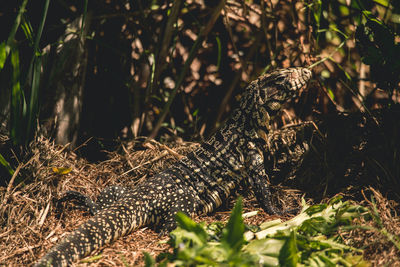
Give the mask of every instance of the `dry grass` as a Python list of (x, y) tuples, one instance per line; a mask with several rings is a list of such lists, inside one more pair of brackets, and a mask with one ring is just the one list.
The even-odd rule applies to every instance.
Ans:
[[(122, 144), (116, 152), (109, 154), (109, 160), (96, 164), (87, 162), (65, 147), (56, 146), (47, 139), (42, 138), (32, 144), (30, 156), (23, 160), (14, 177), (25, 179), (25, 183), (14, 185), (12, 181), (7, 188), (0, 187), (1, 200), (0, 205), (0, 265), (18, 266), (31, 264), (68, 233), (87, 218), (83, 211), (67, 208), (57, 215), (54, 201), (61, 197), (67, 190), (75, 190), (85, 193), (94, 199), (105, 186), (117, 184), (131, 186), (165, 168), (190, 151), (197, 147), (197, 143), (177, 143), (167, 146), (152, 141), (144, 147), (138, 140)], [(103, 248), (94, 255), (101, 253), (101, 257), (89, 258), (74, 266), (102, 266), (143, 265), (143, 250), (155, 256), (169, 248), (163, 241), (167, 241), (167, 236), (160, 236), (150, 228), (143, 228)], [(365, 247), (365, 256), (376, 266), (380, 266), (384, 263), (390, 263), (400, 267), (400, 257), (397, 249), (387, 238), (377, 232), (358, 229), (344, 235), (348, 243), (358, 247)], [(397, 203), (388, 201), (378, 192), (371, 190), (375, 196), (384, 227), (391, 233), (400, 234), (400, 222), (393, 212)], [(288, 208), (297, 206), (302, 192), (275, 187), (276, 201)], [(257, 224), (273, 218), (262, 211), (252, 196), (247, 196), (244, 202), (244, 211), (259, 210), (259, 215), (246, 219), (247, 224)], [(211, 216), (203, 216), (194, 220), (198, 221), (227, 220), (233, 201), (228, 201), (225, 206)], [(71, 168), (68, 174), (55, 173), (54, 168)], [(373, 222), (361, 222), (365, 225), (373, 225)]]
[[(67, 151), (66, 147), (58, 147), (46, 139), (42, 138), (30, 146), (31, 154), (26, 163), (22, 163), (15, 176), (22, 177), (28, 182), (14, 186), (11, 182), (7, 188), (1, 187), (0, 192), (1, 196), (0, 217), (1, 228), (0, 235), (0, 264), (13, 265), (30, 264), (63, 237), (68, 232), (76, 228), (77, 224), (86, 219), (84, 213), (77, 210), (66, 209), (56, 217), (55, 199), (59, 199), (67, 190), (74, 190), (82, 192), (95, 199), (101, 190), (109, 185), (119, 184), (130, 186), (162, 169), (174, 162), (180, 154), (193, 149), (198, 144), (188, 143), (178, 144), (170, 149), (166, 149), (165, 146), (154, 142), (148, 145), (145, 149), (136, 147), (139, 143), (131, 142), (120, 146), (122, 153), (110, 153), (109, 160), (96, 164), (92, 164), (82, 159), (78, 158), (74, 152)], [(121, 253), (126, 257), (128, 262), (135, 262), (141, 255), (141, 250), (151, 247), (153, 251), (159, 251), (167, 245), (158, 245), (157, 234), (148, 229), (139, 231), (117, 242), (103, 252), (104, 257), (99, 262), (109, 263), (111, 257), (118, 264)], [(71, 168), (70, 172), (66, 174), (58, 174), (52, 168)]]
[[(353, 230), (345, 237), (348, 243), (353, 246), (364, 249), (364, 258), (370, 261), (375, 266), (400, 266), (400, 255), (399, 251), (400, 247), (396, 248), (396, 245), (390, 241), (388, 236), (383, 233), (387, 232), (390, 235), (395, 235), (394, 240), (397, 244), (398, 247), (400, 244), (399, 240), (400, 232), (400, 219), (396, 211), (399, 207), (399, 203), (387, 199), (379, 192), (372, 188), (368, 188), (366, 191), (370, 196), (366, 198), (364, 192), (361, 193), (365, 196), (365, 200), (361, 204), (368, 207), (374, 213), (380, 218), (378, 218), (367, 221), (360, 219), (356, 221), (356, 224), (362, 226), (362, 228)], [(374, 202), (371, 201), (371, 195)]]

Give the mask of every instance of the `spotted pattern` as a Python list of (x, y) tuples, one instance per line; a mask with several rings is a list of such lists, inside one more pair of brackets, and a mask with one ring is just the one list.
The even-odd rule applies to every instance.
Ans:
[(88, 255), (94, 250), (145, 225), (156, 225), (162, 230), (169, 231), (175, 227), (174, 215), (180, 210), (191, 216), (195, 214), (205, 214), (211, 212), (221, 205), (228, 197), (234, 193), (241, 182), (245, 181), (249, 184), (262, 208), (269, 213), (277, 213), (270, 200), (270, 195), (267, 184), (267, 176), (264, 166), (264, 155), (267, 148), (265, 139), (269, 131), (269, 122), (278, 112), (284, 103), (297, 96), (299, 89), (305, 85), (311, 77), (311, 72), (304, 68), (290, 68), (275, 71), (261, 76), (250, 84), (243, 93), (239, 107), (233, 113), (222, 128), (217, 131), (209, 140), (202, 144), (200, 148), (189, 154), (170, 168), (140, 184), (133, 189), (116, 186), (106, 188), (95, 203), (83, 195), (72, 193), (68, 196), (78, 199), (86, 205), (94, 216), (54, 247), (38, 262), (35, 266), (64, 266)]

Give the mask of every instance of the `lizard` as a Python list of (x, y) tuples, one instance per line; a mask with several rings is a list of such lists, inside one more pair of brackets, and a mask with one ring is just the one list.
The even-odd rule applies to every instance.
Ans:
[(59, 243), (54, 246), (34, 266), (66, 266), (88, 255), (95, 250), (143, 226), (156, 225), (164, 231), (171, 231), (176, 227), (175, 214), (179, 211), (191, 216), (198, 214), (208, 214), (222, 205), (223, 201), (236, 192), (240, 184), (244, 182), (249, 185), (261, 207), (269, 214), (280, 214), (279, 210), (272, 205), (267, 181), (268, 177), (264, 164), (265, 149), (267, 149), (265, 137), (271, 130), (270, 122), (278, 113), (284, 104), (297, 97), (301, 88), (307, 84), (312, 75), (309, 69), (301, 67), (279, 69), (260, 76), (246, 87), (242, 95), (238, 106), (224, 124), (206, 141), (202, 143), (200, 147), (183, 158), (167, 169), (149, 178), (131, 189), (119, 186), (111, 186), (104, 189), (95, 202), (83, 195), (78, 193), (71, 197), (84, 202), (94, 216), (89, 219), (68, 235)]

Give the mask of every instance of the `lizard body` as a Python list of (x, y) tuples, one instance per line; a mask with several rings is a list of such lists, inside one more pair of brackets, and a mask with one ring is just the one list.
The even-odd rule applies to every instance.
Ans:
[(268, 177), (265, 170), (264, 159), (266, 144), (265, 137), (269, 132), (269, 121), (281, 110), (281, 106), (298, 95), (299, 91), (308, 81), (311, 77), (311, 72), (305, 68), (290, 68), (275, 71), (261, 76), (256, 80), (250, 83), (243, 93), (239, 107), (234, 110), (231, 116), (223, 126), (196, 150), (190, 153), (171, 167), (141, 183), (132, 189), (116, 186), (106, 188), (100, 195), (96, 203), (79, 195), (75, 196), (84, 200), (94, 216), (84, 223), (48, 252), (35, 266), (64, 266), (88, 255), (96, 249), (143, 226), (150, 225), (158, 225), (163, 229), (169, 231), (175, 227), (175, 215), (179, 210), (189, 215), (209, 213), (221, 205), (223, 201), (233, 194), (241, 182), (245, 181), (249, 184), (262, 208), (269, 213), (278, 213), (271, 203), (267, 181)]

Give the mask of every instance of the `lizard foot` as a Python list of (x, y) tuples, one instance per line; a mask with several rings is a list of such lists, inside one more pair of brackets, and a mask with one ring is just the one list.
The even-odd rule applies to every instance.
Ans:
[(61, 207), (61, 203), (71, 201), (75, 204), (76, 204), (78, 208), (83, 209), (89, 211), (90, 214), (93, 215), (97, 212), (98, 208), (96, 203), (95, 203), (87, 196), (79, 192), (75, 191), (67, 191), (63, 197), (61, 199), (57, 200), (57, 207)]

